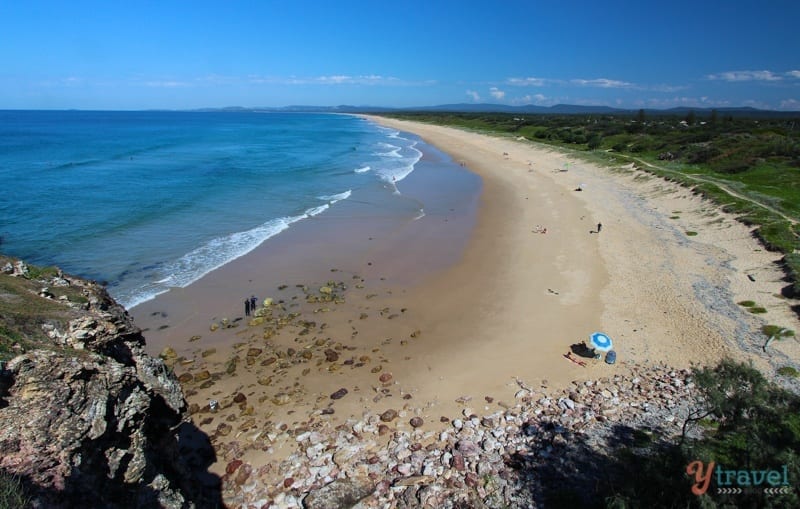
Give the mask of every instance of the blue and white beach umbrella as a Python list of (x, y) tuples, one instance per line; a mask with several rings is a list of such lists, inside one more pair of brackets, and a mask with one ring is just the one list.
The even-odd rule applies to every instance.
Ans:
[(612, 341), (610, 337), (604, 333), (600, 332), (595, 332), (590, 335), (589, 347), (601, 352), (606, 352), (612, 349)]

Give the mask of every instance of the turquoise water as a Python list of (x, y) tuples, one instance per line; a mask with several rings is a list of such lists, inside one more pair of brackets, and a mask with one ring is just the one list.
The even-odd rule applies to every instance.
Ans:
[(56, 265), (69, 272), (108, 283), (110, 293), (129, 308), (171, 288), (186, 286), (208, 272), (240, 256), (302, 220), (325, 212), (344, 200), (369, 200), (394, 213), (414, 218), (424, 215), (424, 204), (398, 193), (395, 184), (410, 174), (422, 156), (420, 139), (353, 116), (303, 113), (0, 111), (0, 178), (4, 184), (0, 200), (0, 251), (35, 264)]

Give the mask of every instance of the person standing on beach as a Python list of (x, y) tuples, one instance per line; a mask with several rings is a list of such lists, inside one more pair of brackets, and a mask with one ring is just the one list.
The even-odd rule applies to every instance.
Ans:
[(248, 316), (250, 315), (250, 308), (251, 310), (250, 299), (248, 298), (246, 298), (244, 302), (245, 306), (245, 315)]
[(600, 223), (598, 223), (597, 226), (597, 233), (601, 233), (600, 232), (602, 228), (602, 224)]
[(255, 311), (256, 307), (257, 298), (253, 295), (250, 298), (250, 307), (252, 311)]

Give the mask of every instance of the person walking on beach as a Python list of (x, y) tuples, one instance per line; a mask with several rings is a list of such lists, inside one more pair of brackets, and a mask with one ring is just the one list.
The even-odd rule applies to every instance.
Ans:
[(600, 223), (598, 223), (597, 226), (597, 233), (601, 233), (600, 232), (602, 228), (602, 224)]
[(257, 299), (253, 294), (250, 298), (250, 307), (253, 312), (256, 310), (256, 305)]
[(251, 307), (250, 300), (249, 298), (246, 298), (244, 302), (245, 308), (245, 314), (246, 316), (250, 316), (250, 311)]

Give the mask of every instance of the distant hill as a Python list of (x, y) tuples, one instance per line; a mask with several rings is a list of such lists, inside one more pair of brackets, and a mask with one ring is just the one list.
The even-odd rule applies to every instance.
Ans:
[[(336, 106), (293, 105), (282, 107), (259, 107), (251, 108), (234, 106), (222, 108), (206, 108), (195, 111), (219, 111), (242, 112), (251, 111), (274, 112), (326, 112), (349, 113), (378, 113), (441, 112), (464, 113), (498, 113), (560, 115), (636, 115), (640, 109), (625, 109), (602, 106), (560, 104), (549, 107), (532, 105), (514, 106), (510, 105), (486, 103), (458, 103), (452, 104), (398, 108), (367, 106), (342, 105)], [(718, 116), (761, 118), (800, 118), (800, 111), (786, 111), (764, 110), (748, 107), (718, 108), (701, 108), (679, 107), (667, 109), (644, 109), (645, 114), (650, 116), (667, 115), (685, 116), (691, 112), (700, 117), (709, 116), (715, 109)]]

